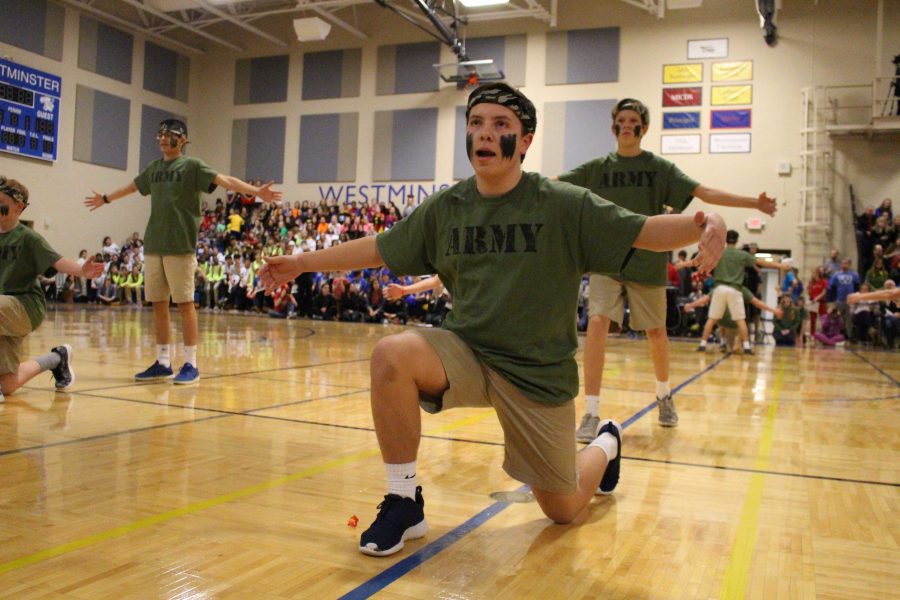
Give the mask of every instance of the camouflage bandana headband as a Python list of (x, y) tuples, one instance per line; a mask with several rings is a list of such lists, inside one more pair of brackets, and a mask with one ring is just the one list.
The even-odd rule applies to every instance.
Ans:
[(0, 177), (0, 193), (7, 195), (16, 201), (28, 205), (28, 199), (26, 195), (22, 193), (22, 191), (7, 184), (7, 179), (4, 177)]
[(526, 133), (535, 133), (537, 124), (536, 111), (532, 102), (522, 94), (508, 85), (501, 83), (488, 83), (474, 90), (471, 94), (467, 104), (466, 119), (474, 106), (481, 103), (492, 103), (501, 105), (513, 111), (523, 124)]

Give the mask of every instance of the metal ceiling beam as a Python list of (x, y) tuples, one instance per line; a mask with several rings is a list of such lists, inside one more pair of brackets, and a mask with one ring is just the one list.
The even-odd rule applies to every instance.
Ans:
[(86, 3), (75, 0), (59, 0), (79, 11), (85, 12), (95, 16), (101, 20), (113, 23), (134, 32), (151, 38), (161, 42), (165, 45), (177, 47), (190, 53), (202, 55), (207, 54), (204, 50), (178, 41), (166, 36), (160, 35), (141, 27), (136, 24), (98, 9)]
[(257, 35), (281, 47), (288, 47), (287, 43), (270, 34), (244, 22), (238, 18), (229, 13), (224, 11), (213, 5), (207, 0), (194, 0), (203, 6), (206, 10), (215, 15), (219, 16), (223, 19)]
[(162, 19), (210, 40), (236, 51), (243, 52), (243, 48), (207, 32), (190, 24), (178, 20), (164, 12), (154, 8), (136, 0), (119, 0), (149, 13)]
[(330, 12), (324, 9), (313, 6), (312, 10), (326, 20), (329, 21), (347, 31), (357, 37), (364, 40), (368, 40), (369, 36), (353, 27), (344, 21), (335, 16)]

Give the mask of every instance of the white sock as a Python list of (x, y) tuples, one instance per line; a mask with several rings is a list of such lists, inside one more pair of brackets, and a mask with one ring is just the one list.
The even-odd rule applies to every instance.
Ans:
[(597, 395), (585, 395), (585, 413), (595, 416), (599, 416), (599, 394)]
[(668, 381), (662, 381), (656, 380), (656, 398), (663, 398), (668, 395), (670, 395), (670, 387)]
[(612, 433), (605, 432), (590, 443), (588, 447), (597, 447), (602, 449), (606, 454), (609, 461), (614, 460), (618, 455), (618, 442), (616, 438)]
[(743, 341), (742, 345), (744, 349), (751, 349), (751, 346), (749, 341)]
[(389, 464), (385, 463), (388, 485), (388, 494), (395, 494), (402, 497), (415, 498), (415, 491), (417, 486), (416, 479), (416, 461), (399, 464)]
[(168, 344), (157, 344), (157, 360), (161, 366), (169, 368), (171, 365), (170, 352), (170, 348)]
[(185, 358), (185, 362), (189, 363), (196, 368), (197, 366), (196, 358), (197, 350), (197, 345), (193, 346), (184, 346)]
[(707, 343), (707, 341), (705, 338), (701, 340), (699, 344), (702, 347), (706, 347)]

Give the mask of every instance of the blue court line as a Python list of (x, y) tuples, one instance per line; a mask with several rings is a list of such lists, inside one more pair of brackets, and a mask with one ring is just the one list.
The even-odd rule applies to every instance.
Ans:
[(861, 355), (856, 351), (851, 349), (850, 352), (858, 358), (871, 366), (893, 382), (896, 386), (900, 387), (900, 382), (888, 373), (867, 359)]
[[(507, 508), (511, 504), (504, 502), (496, 502), (433, 542), (429, 544), (342, 596), (338, 600), (360, 600), (368, 598), (383, 589), (449, 546)], [(722, 363), (731, 353), (727, 353), (706, 368), (687, 379), (672, 390), (673, 394)], [(623, 429), (651, 410), (656, 405), (655, 401), (622, 423)], [(516, 492), (528, 491), (529, 486), (525, 485), (516, 490)]]

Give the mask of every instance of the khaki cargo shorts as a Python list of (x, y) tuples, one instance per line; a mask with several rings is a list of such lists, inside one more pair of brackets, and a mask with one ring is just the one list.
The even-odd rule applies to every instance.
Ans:
[(514, 385), (480, 361), (465, 342), (455, 334), (444, 329), (416, 328), (411, 333), (420, 335), (433, 347), (441, 360), (450, 386), (440, 398), (420, 394), (420, 404), (428, 413), (460, 407), (494, 407), (504, 433), (505, 453), (503, 468), (510, 477), (539, 489), (560, 494), (573, 493), (577, 488), (574, 402), (570, 400), (560, 405), (551, 405), (532, 401)]
[(194, 275), (197, 265), (196, 254), (170, 255), (158, 255), (146, 254), (144, 268), (144, 289), (146, 302), (168, 302), (170, 296), (176, 304), (194, 302)]
[(606, 276), (592, 273), (590, 277), (589, 294), (589, 316), (604, 316), (621, 325), (624, 319), (625, 301), (627, 296), (630, 313), (630, 329), (637, 331), (659, 328), (664, 328), (666, 324), (667, 307), (666, 290), (665, 286), (653, 286), (616, 280)]
[(22, 353), (24, 339), (32, 330), (31, 322), (23, 304), (15, 297), (8, 295), (0, 295), (0, 375), (17, 372), (20, 364), (23, 360)]

